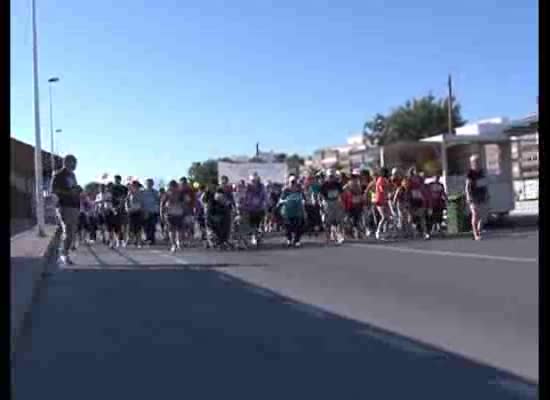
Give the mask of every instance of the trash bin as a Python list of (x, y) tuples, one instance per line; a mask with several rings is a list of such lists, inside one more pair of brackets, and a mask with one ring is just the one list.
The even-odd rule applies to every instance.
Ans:
[(447, 233), (454, 234), (468, 231), (467, 216), (465, 210), (465, 196), (462, 194), (458, 194), (460, 195), (449, 196), (448, 200), (447, 213)]

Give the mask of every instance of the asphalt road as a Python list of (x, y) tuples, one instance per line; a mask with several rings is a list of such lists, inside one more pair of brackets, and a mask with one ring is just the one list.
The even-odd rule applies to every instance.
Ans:
[(110, 250), (101, 245), (80, 247), (73, 268), (63, 269), (49, 278), (26, 332), (15, 364), (14, 393), (16, 400), (43, 397), (58, 399), (218, 399), (222, 397), (249, 399), (348, 399), (363, 398), (386, 399), (420, 398), (427, 399), (536, 399), (538, 370), (538, 232), (530, 229), (490, 233), (483, 242), (475, 242), (468, 238), (384, 244), (348, 243), (341, 247), (326, 247), (309, 239), (302, 249), (283, 249), (279, 241), (271, 240), (263, 250), (225, 253), (195, 249), (172, 255), (164, 248)]

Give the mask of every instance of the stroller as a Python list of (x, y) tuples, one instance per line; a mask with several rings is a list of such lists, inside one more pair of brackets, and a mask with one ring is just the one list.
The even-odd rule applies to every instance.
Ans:
[(216, 198), (212, 199), (208, 205), (206, 214), (207, 236), (206, 246), (216, 248), (223, 250), (233, 248), (229, 241), (231, 230), (232, 221), (231, 220), (231, 210), (230, 206), (226, 205), (223, 200), (219, 198), (218, 193), (216, 193)]

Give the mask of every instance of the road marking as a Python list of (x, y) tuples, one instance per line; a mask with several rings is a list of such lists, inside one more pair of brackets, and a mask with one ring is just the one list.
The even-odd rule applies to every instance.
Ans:
[(538, 396), (538, 385), (526, 383), (518, 380), (506, 379), (499, 379), (488, 382), (493, 385), (499, 386), (503, 389), (516, 394), (526, 399), (536, 399)]
[(408, 353), (413, 353), (420, 356), (445, 356), (445, 353), (441, 352), (437, 352), (416, 343), (409, 339), (404, 338), (386, 333), (383, 333), (373, 329), (366, 328), (359, 331), (360, 333), (380, 341), (390, 346), (399, 350), (404, 351)]
[(444, 251), (421, 249), (410, 248), (391, 246), (353, 243), (349, 246), (360, 247), (365, 247), (383, 250), (393, 251), (405, 253), (446, 256), (479, 259), (483, 259), (499, 261), (517, 262), (524, 263), (538, 263), (538, 258), (524, 258), (490, 255), (470, 253), (461, 253), (448, 251)]

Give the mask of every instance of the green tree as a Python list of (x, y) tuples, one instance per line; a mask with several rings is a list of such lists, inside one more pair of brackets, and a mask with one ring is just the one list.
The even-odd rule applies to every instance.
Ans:
[(209, 184), (214, 181), (218, 179), (218, 166), (216, 160), (208, 160), (204, 162), (193, 162), (191, 166), (188, 171), (189, 179), (204, 185)]
[[(444, 132), (448, 131), (448, 122), (447, 99), (437, 99), (431, 94), (417, 99), (409, 100), (403, 105), (392, 111), (390, 115), (386, 117), (384, 130), (381, 136), (381, 144), (387, 144), (402, 141), (415, 141)], [(461, 106), (453, 100), (452, 117), (452, 126), (455, 128), (463, 125), (466, 121), (462, 119), (461, 112)]]
[[(407, 100), (405, 104), (395, 109), (387, 116), (378, 113), (370, 120), (364, 123), (363, 132), (368, 138), (371, 144), (388, 144), (403, 141), (417, 141), (424, 138), (444, 132), (448, 131), (448, 123), (447, 98), (436, 99), (431, 93), (418, 99)], [(461, 106), (453, 98), (452, 121), (453, 129), (463, 125), (466, 121), (462, 119), (461, 112)]]

